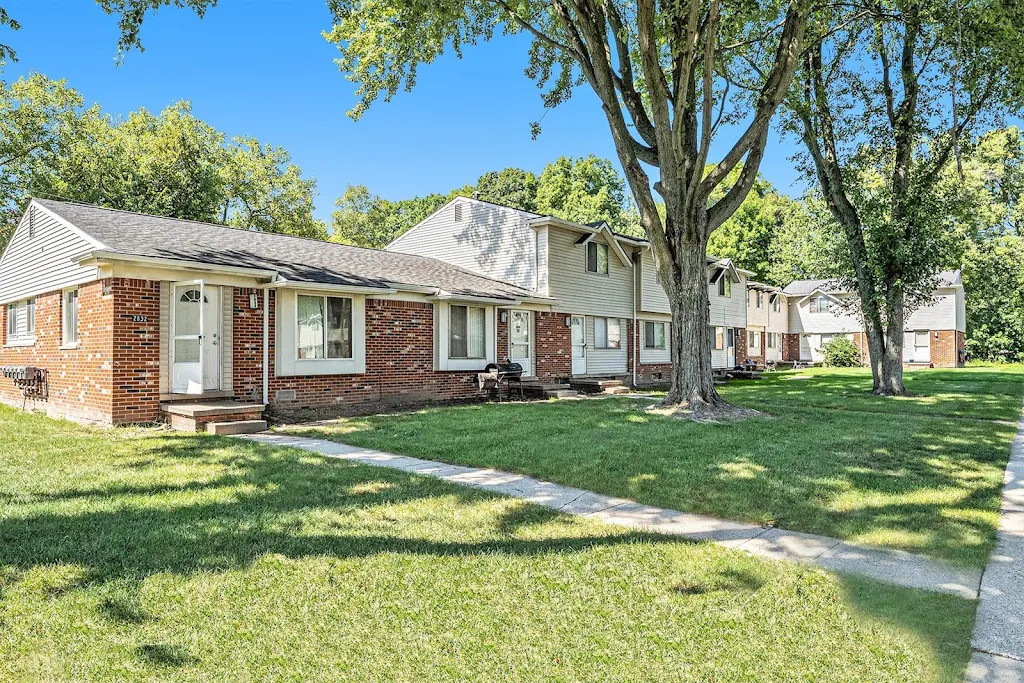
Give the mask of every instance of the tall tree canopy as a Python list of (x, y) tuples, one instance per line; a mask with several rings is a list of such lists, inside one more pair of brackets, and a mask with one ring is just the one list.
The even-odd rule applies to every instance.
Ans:
[(436, 194), (400, 200), (388, 200), (372, 193), (364, 185), (349, 186), (344, 195), (337, 200), (332, 223), (332, 241), (381, 249), (455, 196), (475, 196), (479, 199), (523, 210), (585, 223), (606, 220), (615, 231), (629, 229), (629, 217), (625, 202), (625, 182), (609, 161), (592, 155), (577, 159), (562, 157), (545, 167), (539, 178), (529, 171), (511, 167), (482, 174), (475, 185), (467, 185), (445, 194)]
[(179, 102), (156, 115), (142, 108), (119, 120), (104, 114), (98, 105), (84, 107), (82, 96), (63, 81), (54, 81), (36, 73), (10, 84), (0, 81), (0, 213), (0, 249), (2, 249), (28, 197), (37, 196), (71, 199), (121, 209), (196, 220), (219, 221), (238, 227), (327, 239), (326, 225), (312, 217), (316, 181), (304, 178), (286, 151), (245, 137), (227, 142), (225, 135), (194, 116), (188, 102)]
[(932, 292), (938, 267), (949, 258), (949, 208), (934, 189), (967, 135), (1005, 111), (1019, 111), (1024, 101), (1024, 4), (1000, 0), (879, 0), (825, 7), (816, 13), (809, 32), (809, 42), (790, 100), (791, 128), (804, 143), (808, 168), (817, 179), (824, 200), (845, 234), (866, 331), (876, 393), (905, 394), (902, 376), (903, 327), (908, 316)]

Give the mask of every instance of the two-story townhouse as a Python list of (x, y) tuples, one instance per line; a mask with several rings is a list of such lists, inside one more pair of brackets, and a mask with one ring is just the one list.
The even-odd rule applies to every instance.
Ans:
[[(787, 359), (817, 362), (822, 360), (822, 345), (840, 335), (846, 336), (855, 342), (867, 359), (867, 347), (856, 294), (841, 287), (833, 280), (800, 280), (789, 284), (783, 291), (789, 300), (789, 326), (784, 343), (790, 353)], [(964, 342), (966, 326), (965, 297), (960, 270), (939, 272), (939, 283), (928, 302), (914, 310), (904, 325), (903, 363), (930, 365), (940, 367), (960, 367), (965, 363)]]
[[(576, 377), (617, 377), (641, 383), (668, 379), (670, 370), (669, 302), (658, 277), (648, 241), (614, 233), (604, 223), (582, 224), (459, 196), (395, 240), (387, 250), (432, 257), (533, 291), (554, 301), (547, 312), (530, 305), (504, 309), (498, 314), (498, 353), (522, 364), (531, 376), (546, 380)], [(746, 307), (743, 294), (749, 273), (734, 267), (730, 262), (709, 259), (709, 290), (714, 340), (713, 365), (719, 368), (731, 367), (745, 358)]]
[(760, 364), (770, 361), (790, 360), (784, 354), (784, 336), (789, 330), (788, 299), (780, 288), (758, 282), (748, 281), (747, 286), (747, 357)]

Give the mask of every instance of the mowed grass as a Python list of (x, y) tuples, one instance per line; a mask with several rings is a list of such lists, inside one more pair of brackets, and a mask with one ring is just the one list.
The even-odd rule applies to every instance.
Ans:
[(833, 575), (816, 569), (761, 560), (709, 544), (693, 544), (560, 515), (547, 509), (426, 478), (222, 438), (139, 431), (97, 431), (0, 408), (0, 679), (21, 681), (156, 680), (442, 680), (959, 681), (967, 660), (975, 604), (956, 597), (912, 591)]
[(1020, 366), (1000, 369), (924, 370), (908, 373), (907, 384), (916, 397), (893, 399), (870, 395), (870, 373), (864, 370), (769, 373), (761, 381), (731, 382), (721, 390), (727, 400), (764, 411), (765, 416), (726, 424), (700, 424), (645, 413), (650, 402), (627, 399), (474, 405), (333, 421), (316, 425), (287, 427), (291, 432), (458, 464), (499, 468), (658, 506), (771, 525), (921, 553), (973, 567), (983, 567), (994, 541), (1004, 471), (1024, 392), (1024, 377)]

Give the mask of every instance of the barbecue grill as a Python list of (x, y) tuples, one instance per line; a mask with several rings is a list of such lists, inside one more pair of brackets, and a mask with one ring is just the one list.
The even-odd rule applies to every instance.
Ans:
[(506, 390), (506, 395), (511, 395), (513, 386), (518, 386), (520, 397), (524, 397), (522, 378), (524, 372), (522, 364), (506, 361), (501, 363), (490, 363), (486, 365), (483, 372), (478, 374), (477, 379), (478, 385), (481, 389), (496, 390), (498, 402), (502, 401), (502, 384)]

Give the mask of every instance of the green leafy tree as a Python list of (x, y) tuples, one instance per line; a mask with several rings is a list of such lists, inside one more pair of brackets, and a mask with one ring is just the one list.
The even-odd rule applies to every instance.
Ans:
[(77, 139), (82, 133), (83, 101), (79, 94), (63, 81), (53, 81), (37, 73), (8, 84), (0, 80), (0, 253), (3, 250), (23, 207), (31, 177), (30, 169), (38, 165), (51, 163), (68, 140)]
[(275, 232), (316, 239), (327, 239), (326, 225), (313, 217), (316, 180), (303, 178), (301, 169), (291, 162), (290, 154), (284, 148), (261, 144), (255, 139), (248, 136), (234, 139), (222, 172), (225, 198), (222, 221), (237, 227), (265, 232)]
[(965, 252), (962, 272), (966, 298), (967, 327), (966, 350), (971, 357), (988, 360), (1024, 361), (1024, 237), (1013, 235), (1002, 235), (977, 243), (971, 243)]
[(479, 176), (475, 189), (478, 199), (531, 212), (537, 211), (538, 179), (533, 173), (517, 168), (511, 167), (498, 171), (492, 171)]
[(790, 128), (803, 140), (808, 169), (817, 178), (823, 198), (845, 234), (866, 334), (876, 394), (905, 395), (902, 359), (903, 329), (908, 316), (934, 289), (937, 269), (949, 258), (949, 207), (935, 188), (966, 136), (994, 115), (1019, 109), (1024, 98), (1024, 4), (985, 0), (879, 0), (852, 11), (845, 5), (826, 6), (816, 13), (809, 31), (809, 40), (790, 100)]
[[(543, 105), (554, 108), (567, 100), (578, 85), (585, 84), (597, 95), (672, 308), (672, 384), (665, 403), (696, 412), (725, 410), (712, 379), (706, 253), (709, 236), (737, 210), (754, 183), (767, 141), (770, 123), (787, 92), (799, 61), (811, 0), (694, 0), (668, 3), (651, 0), (586, 0), (453, 2), (329, 0), (335, 26), (325, 35), (341, 52), (336, 64), (357, 86), (358, 103), (349, 113), (356, 120), (378, 99), (390, 100), (400, 90), (415, 87), (418, 70), (450, 48), (462, 57), (462, 46), (491, 40), (500, 34), (524, 34), (531, 39), (527, 72), (543, 89)], [(139, 46), (139, 30), (148, 12), (182, 0), (103, 0), (108, 10), (120, 14), (121, 48)], [(705, 173), (713, 144), (726, 153)], [(184, 0), (200, 12), (216, 3), (212, 0)], [(726, 181), (739, 166), (744, 169), (732, 184)], [(713, 192), (728, 188), (718, 201), (710, 201)], [(665, 204), (663, 219), (655, 192)]]
[(364, 186), (350, 186), (336, 202), (336, 209), (333, 214), (331, 241), (346, 244), (382, 249), (403, 233), (435, 211), (461, 191), (445, 195), (435, 194), (398, 201), (390, 201), (372, 193)]
[(849, 278), (851, 272), (849, 254), (845, 239), (840, 228), (817, 193), (810, 193), (801, 200), (790, 200), (785, 203), (778, 227), (772, 241), (769, 271), (765, 278), (768, 283), (783, 287), (794, 280), (809, 279)]
[(563, 156), (545, 167), (538, 181), (536, 208), (537, 212), (580, 223), (606, 221), (613, 230), (621, 230), (627, 222), (625, 207), (625, 182), (609, 160), (590, 155), (576, 159)]

